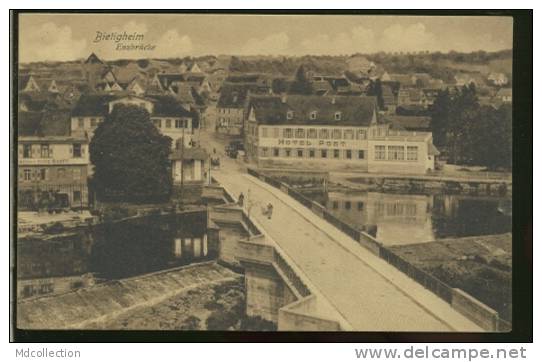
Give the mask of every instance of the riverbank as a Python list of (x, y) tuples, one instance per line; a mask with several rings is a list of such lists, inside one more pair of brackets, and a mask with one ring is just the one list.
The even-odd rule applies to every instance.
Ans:
[(512, 194), (512, 180), (503, 179), (464, 178), (460, 177), (437, 176), (421, 175), (391, 175), (359, 174), (355, 175), (349, 174), (332, 174), (329, 182), (335, 184), (353, 189), (365, 190), (369, 189), (385, 191), (398, 191), (421, 192), (432, 191), (482, 195), (498, 195), (503, 196)]
[(505, 234), (445, 239), (427, 243), (391, 246), (391, 250), (405, 260), (428, 273), (452, 287), (461, 289), (495, 310), (503, 320), (511, 321), (512, 300), (511, 291), (512, 263), (512, 236), (510, 232)]

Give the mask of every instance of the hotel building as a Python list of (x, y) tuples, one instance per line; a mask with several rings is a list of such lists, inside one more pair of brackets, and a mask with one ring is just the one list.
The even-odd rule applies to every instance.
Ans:
[(438, 153), (432, 142), (432, 134), (428, 132), (412, 132), (393, 129), (390, 123), (380, 119), (375, 98), (358, 96), (319, 96), (289, 95), (287, 96), (251, 96), (249, 101), (247, 125), (244, 136), (247, 154), (252, 161), (256, 161), (260, 167), (272, 168), (346, 170), (366, 172), (413, 173), (422, 174), (434, 169), (435, 157)]

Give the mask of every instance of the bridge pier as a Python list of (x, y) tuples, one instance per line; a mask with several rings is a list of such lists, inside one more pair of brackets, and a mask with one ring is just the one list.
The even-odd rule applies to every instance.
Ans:
[(296, 296), (292, 292), (271, 265), (252, 263), (244, 261), (243, 264), (245, 271), (246, 303), (246, 315), (255, 317), (257, 316), (275, 323), (279, 325), (279, 309), (297, 300)]
[(240, 241), (240, 250), (242, 250), (238, 258), (245, 271), (245, 277), (247, 316), (257, 316), (276, 323), (279, 331), (337, 331), (350, 329), (346, 322), (338, 319), (336, 311), (324, 302), (307, 287), (306, 283), (285, 257), (272, 244), (266, 243), (261, 238), (251, 241)]

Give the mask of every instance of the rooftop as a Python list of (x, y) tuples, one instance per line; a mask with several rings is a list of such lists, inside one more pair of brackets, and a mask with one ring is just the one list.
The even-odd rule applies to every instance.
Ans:
[[(360, 126), (365, 127), (369, 126), (376, 116), (377, 105), (375, 97), (349, 96), (335, 96), (289, 95), (284, 97), (270, 96), (262, 96), (251, 98), (250, 105), (254, 110), (257, 121), (261, 124), (284, 124), (325, 125)], [(312, 112), (316, 112), (315, 119), (311, 119)], [(291, 119), (286, 116), (290, 111)]]

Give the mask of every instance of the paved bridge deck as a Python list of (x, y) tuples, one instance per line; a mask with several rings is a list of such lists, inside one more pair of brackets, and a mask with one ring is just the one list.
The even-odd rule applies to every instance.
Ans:
[[(219, 171), (213, 171), (213, 177), (235, 196), (242, 192), (245, 196), (245, 207), (252, 205), (250, 215), (263, 227), (264, 231), (282, 248), (318, 289), (347, 321), (351, 324), (354, 330), (367, 331), (482, 331), (479, 327), (452, 308), (445, 302), (387, 263), (363, 248), (355, 241), (305, 208), (291, 197), (253, 177), (241, 172), (235, 163), (228, 160), (231, 165)], [(274, 207), (273, 217), (270, 221), (260, 210), (271, 201)]]

